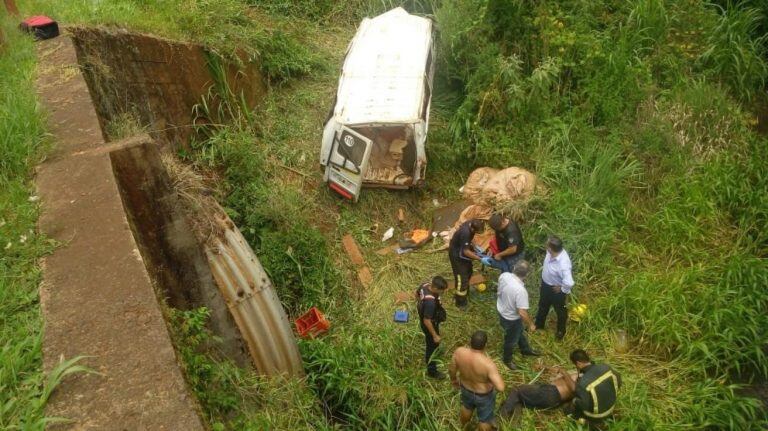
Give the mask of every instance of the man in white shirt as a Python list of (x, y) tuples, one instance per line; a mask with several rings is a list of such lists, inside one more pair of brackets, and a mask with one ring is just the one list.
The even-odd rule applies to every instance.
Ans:
[(504, 336), (503, 361), (511, 370), (516, 370), (517, 366), (512, 360), (513, 351), (516, 345), (520, 348), (521, 354), (531, 356), (539, 356), (538, 352), (532, 350), (525, 335), (523, 323), (527, 324), (531, 331), (535, 331), (535, 326), (528, 313), (529, 305), (528, 293), (523, 281), (530, 271), (530, 266), (527, 261), (521, 260), (514, 265), (511, 273), (507, 272), (500, 274), (497, 296), (497, 310), (499, 314), (500, 322), (505, 334)]
[(562, 240), (555, 236), (551, 236), (546, 243), (547, 252), (543, 262), (539, 304), (535, 324), (537, 328), (544, 328), (550, 307), (554, 307), (557, 317), (557, 330), (556, 336), (559, 341), (564, 337), (566, 330), (566, 324), (568, 316), (566, 307), (567, 299), (575, 283), (572, 276), (572, 265), (568, 253), (564, 250)]

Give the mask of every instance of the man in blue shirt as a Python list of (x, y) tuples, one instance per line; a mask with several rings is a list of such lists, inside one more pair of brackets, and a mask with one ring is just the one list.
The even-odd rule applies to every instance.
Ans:
[(552, 306), (557, 314), (557, 330), (556, 337), (560, 340), (564, 337), (566, 330), (566, 324), (568, 316), (566, 307), (567, 299), (575, 283), (572, 276), (572, 265), (568, 253), (564, 250), (562, 240), (555, 236), (550, 236), (546, 244), (547, 252), (543, 264), (539, 303), (535, 323), (536, 328), (544, 328), (549, 311)]

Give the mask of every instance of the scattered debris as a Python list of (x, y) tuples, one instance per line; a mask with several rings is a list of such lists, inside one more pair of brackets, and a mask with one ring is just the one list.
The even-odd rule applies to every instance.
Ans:
[(330, 328), (330, 324), (321, 311), (313, 306), (304, 314), (297, 319), (295, 321), (296, 328), (299, 335), (304, 338), (313, 338), (325, 332)]
[(362, 254), (355, 240), (350, 234), (345, 234), (342, 239), (342, 244), (344, 248), (346, 253), (350, 258), (350, 259), (355, 266), (366, 265)]
[(358, 269), (357, 274), (359, 280), (364, 287), (369, 287), (373, 280), (373, 277), (355, 240), (350, 234), (345, 234), (342, 239), (342, 244), (351, 261)]
[(382, 238), (382, 242), (385, 242), (390, 239), (394, 236), (394, 227), (390, 227), (384, 234)]
[(30, 202), (36, 202), (40, 199), (38, 195), (33, 195), (28, 198), (29, 203)]
[(401, 304), (402, 303), (406, 303), (413, 299), (414, 297), (412, 292), (401, 291), (395, 293), (394, 296), (395, 305)]
[(392, 246), (383, 247), (375, 252), (377, 255), (382, 256), (392, 253), (393, 253), (400, 247), (396, 245), (392, 245)]
[(367, 266), (363, 266), (365, 267), (360, 268), (357, 273), (358, 277), (359, 280), (364, 287), (368, 288), (373, 281), (373, 277), (371, 273), (369, 268)]
[(394, 315), (394, 321), (398, 323), (407, 323), (409, 319), (409, 312), (406, 310), (402, 309), (400, 310), (395, 310)]
[(405, 221), (405, 213), (403, 208), (402, 207), (398, 209), (398, 213), (397, 216), (399, 223), (403, 224)]

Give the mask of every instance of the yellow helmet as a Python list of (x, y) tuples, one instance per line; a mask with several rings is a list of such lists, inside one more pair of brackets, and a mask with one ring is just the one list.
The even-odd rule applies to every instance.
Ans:
[(588, 310), (586, 304), (577, 304), (571, 307), (571, 311), (570, 315), (571, 319), (577, 322), (580, 322), (582, 318), (586, 316)]
[(484, 283), (480, 283), (476, 285), (476, 290), (481, 293), (485, 291), (486, 289), (486, 284)]

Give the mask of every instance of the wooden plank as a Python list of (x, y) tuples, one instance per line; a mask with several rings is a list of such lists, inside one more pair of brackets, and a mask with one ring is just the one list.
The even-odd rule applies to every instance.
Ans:
[(367, 288), (373, 282), (373, 278), (372, 274), (367, 266), (363, 266), (365, 267), (360, 268), (357, 273), (358, 274), (358, 278), (363, 286)]
[(365, 265), (365, 261), (361, 252), (355, 240), (350, 234), (345, 234), (342, 239), (342, 244), (344, 248), (346, 253), (349, 257), (352, 262), (355, 266), (360, 266)]

